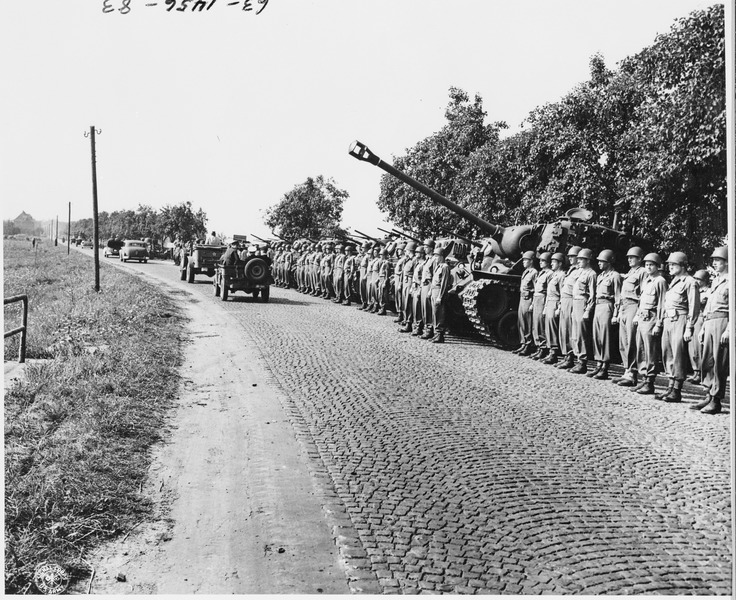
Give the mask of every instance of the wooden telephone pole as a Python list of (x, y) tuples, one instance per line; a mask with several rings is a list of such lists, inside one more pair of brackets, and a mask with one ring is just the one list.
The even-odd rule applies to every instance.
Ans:
[[(89, 133), (91, 140), (91, 155), (92, 173), (93, 195), (93, 250), (95, 278), (95, 291), (100, 292), (99, 259), (99, 235), (97, 185), (96, 166), (95, 134), (102, 131), (96, 131), (94, 126), (91, 126)], [(89, 135), (85, 132), (85, 136)]]

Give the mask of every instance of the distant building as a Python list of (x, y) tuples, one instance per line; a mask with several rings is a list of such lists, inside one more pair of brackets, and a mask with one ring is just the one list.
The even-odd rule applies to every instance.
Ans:
[(31, 235), (35, 235), (35, 230), (37, 226), (36, 222), (31, 215), (28, 214), (23, 211), (14, 219), (13, 218), (12, 224), (17, 228), (19, 233)]

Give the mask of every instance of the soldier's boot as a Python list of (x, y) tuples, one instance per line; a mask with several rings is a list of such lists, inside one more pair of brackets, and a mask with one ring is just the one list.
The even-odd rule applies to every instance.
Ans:
[(587, 361), (585, 360), (578, 360), (576, 366), (571, 369), (569, 373), (581, 374), (585, 374), (587, 371)]
[(547, 357), (543, 360), (543, 364), (553, 365), (557, 362), (560, 355), (559, 351), (556, 349), (552, 349)]
[(666, 390), (664, 392), (656, 393), (655, 395), (655, 399), (659, 400), (663, 400), (666, 396), (668, 396), (674, 387), (675, 383), (675, 380), (671, 377), (668, 382), (668, 386)]
[(542, 349), (541, 348), (537, 348), (537, 350), (533, 353), (529, 355), (528, 354), (528, 358), (533, 359), (537, 359), (541, 353)]
[(434, 336), (430, 341), (433, 343), (444, 343), (445, 340), (444, 335), (444, 331), (442, 330), (438, 330)]
[(386, 316), (387, 314), (387, 312), (385, 308), (382, 308), (376, 313), (381, 316)]
[(519, 346), (519, 347), (512, 351), (515, 354), (519, 354), (526, 348), (526, 344), (523, 344)]
[(681, 392), (683, 384), (683, 380), (675, 380), (673, 387), (667, 395), (662, 398), (666, 402), (673, 403), (681, 401)]
[(549, 349), (545, 347), (542, 347), (538, 352), (536, 356), (533, 356), (534, 360), (538, 360), (538, 361), (546, 358), (549, 352)]
[(419, 337), (422, 339), (430, 339), (434, 337), (434, 331), (433, 327), (427, 327), (425, 330), (424, 334)]
[(411, 333), (413, 329), (412, 323), (407, 322), (403, 327), (398, 330), (399, 332), (404, 333)]
[(705, 399), (700, 402), (697, 403), (689, 406), (690, 411), (691, 410), (700, 410), (708, 406), (712, 401), (713, 397), (709, 395), (706, 395)]
[(568, 353), (560, 364), (556, 365), (556, 368), (562, 369), (564, 370), (571, 369), (575, 364), (574, 358), (572, 353)]
[(398, 317), (392, 321), (395, 323), (399, 323), (399, 324), (403, 323), (403, 319), (400, 313), (396, 316)]
[(342, 305), (347, 306), (351, 306), (352, 304), (350, 299), (348, 296), (342, 303)]
[(533, 354), (534, 350), (534, 348), (532, 344), (528, 344), (520, 353), (519, 351), (519, 356), (528, 356)]
[(645, 395), (654, 394), (654, 376), (647, 376), (645, 379), (634, 391), (638, 394)]
[(608, 378), (609, 363), (605, 361), (601, 363), (601, 368), (598, 373), (594, 377), (594, 379), (601, 380), (607, 380)]
[(421, 336), (423, 332), (423, 326), (419, 325), (415, 325), (412, 332), (411, 333), (412, 336)]
[(637, 387), (638, 373), (635, 371), (631, 372), (628, 372), (624, 374), (616, 384), (623, 387)]
[(587, 373), (586, 376), (591, 378), (597, 375), (600, 371), (603, 363), (600, 361), (596, 361), (596, 366), (594, 370), (592, 371)]
[(687, 378), (687, 381), (694, 384), (698, 384), (701, 383), (701, 374), (699, 370), (695, 370), (692, 375)]
[(722, 409), (721, 404), (721, 399), (713, 396), (709, 404), (700, 411), (703, 414), (711, 414), (711, 415), (720, 413)]

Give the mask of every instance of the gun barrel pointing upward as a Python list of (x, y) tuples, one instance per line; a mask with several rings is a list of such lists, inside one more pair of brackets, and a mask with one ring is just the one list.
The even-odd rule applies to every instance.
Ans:
[(409, 239), (418, 243), (424, 243), (419, 239), (403, 232), (399, 230), (393, 229), (392, 230), (393, 232), (405, 238)]

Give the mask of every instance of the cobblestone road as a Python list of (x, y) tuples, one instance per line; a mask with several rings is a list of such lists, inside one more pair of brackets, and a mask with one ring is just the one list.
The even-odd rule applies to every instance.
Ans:
[[(340, 499), (324, 508), (335, 524), (334, 533), (354, 591), (394, 593), (445, 592), (460, 593), (731, 594), (730, 414), (712, 417), (635, 394), (611, 384), (563, 372), (465, 338), (450, 337), (443, 346), (398, 333), (392, 317), (381, 317), (274, 287), (270, 304), (259, 304), (237, 293), (226, 303), (210, 298), (228, 311), (243, 330), (244, 343), (257, 343), (276, 383), (284, 390), (293, 425), (313, 460), (315, 476)], [(692, 402), (703, 390), (690, 387), (685, 397)], [(211, 286), (203, 284), (192, 287), (211, 296)]]

